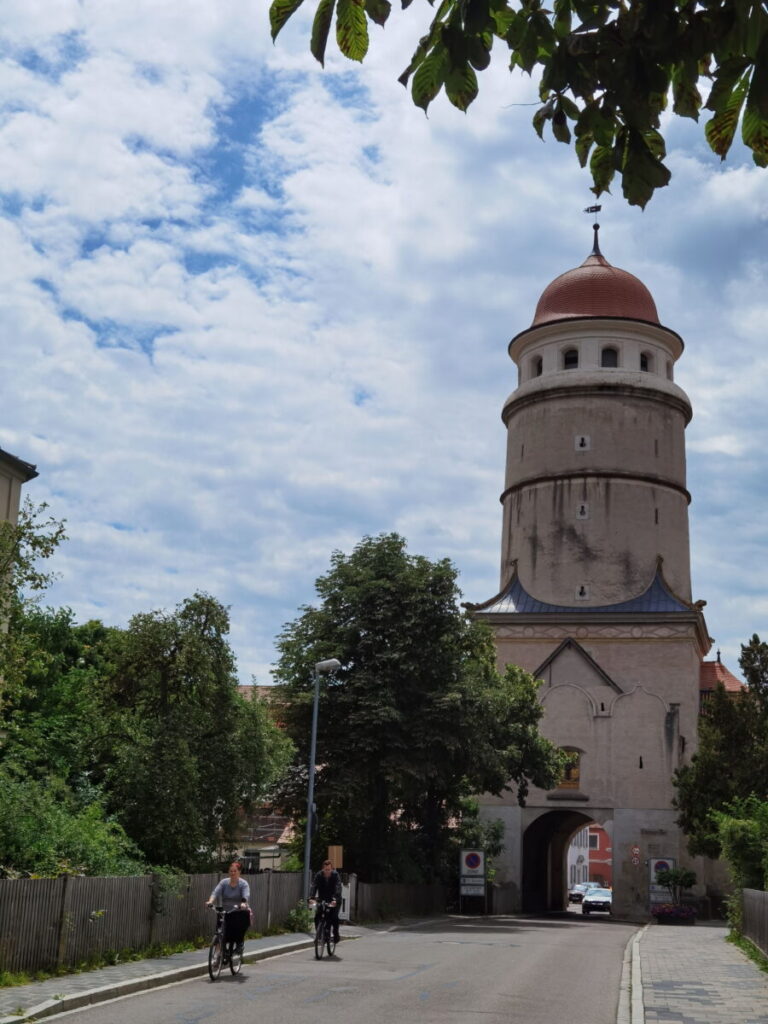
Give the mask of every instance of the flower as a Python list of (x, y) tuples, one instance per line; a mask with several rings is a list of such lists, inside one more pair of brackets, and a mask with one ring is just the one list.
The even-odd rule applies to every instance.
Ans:
[(688, 919), (696, 917), (696, 910), (695, 906), (689, 904), (685, 904), (663, 903), (665, 904), (656, 904), (651, 907), (651, 915), (658, 918), (672, 918)]

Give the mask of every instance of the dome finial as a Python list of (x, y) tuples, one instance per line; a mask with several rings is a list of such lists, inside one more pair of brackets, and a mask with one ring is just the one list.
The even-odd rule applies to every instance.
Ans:
[(593, 225), (594, 236), (593, 247), (591, 255), (601, 257), (602, 255), (599, 245), (598, 235), (600, 226), (597, 222), (597, 213), (601, 211), (601, 205), (594, 205), (584, 209), (585, 213), (595, 214), (595, 221)]

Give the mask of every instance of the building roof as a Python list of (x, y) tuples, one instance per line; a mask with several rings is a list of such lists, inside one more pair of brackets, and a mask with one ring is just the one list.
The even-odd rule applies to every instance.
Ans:
[(714, 691), (718, 684), (722, 683), (728, 693), (737, 693), (745, 688), (743, 683), (738, 679), (721, 663), (718, 651), (718, 658), (713, 661), (702, 661), (700, 668), (700, 691), (707, 692)]
[(610, 264), (601, 253), (598, 245), (596, 224), (594, 250), (581, 265), (562, 274), (549, 284), (539, 299), (532, 325), (537, 326), (565, 319), (607, 317), (638, 320), (660, 324), (654, 300), (646, 286), (635, 276)]
[(0, 463), (4, 463), (10, 467), (25, 483), (39, 475), (36, 469), (36, 466), (25, 461), (0, 448)]
[(667, 586), (659, 566), (651, 583), (644, 592), (628, 600), (609, 605), (597, 606), (581, 605), (571, 606), (551, 604), (537, 599), (526, 591), (516, 573), (505, 590), (485, 604), (470, 606), (473, 610), (488, 614), (544, 614), (645, 613), (691, 613), (692, 606), (677, 598)]

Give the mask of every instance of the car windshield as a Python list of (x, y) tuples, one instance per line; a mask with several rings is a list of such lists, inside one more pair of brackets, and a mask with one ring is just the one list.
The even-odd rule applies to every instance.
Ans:
[(586, 895), (590, 900), (599, 899), (611, 899), (611, 891), (606, 889), (598, 888), (590, 890)]

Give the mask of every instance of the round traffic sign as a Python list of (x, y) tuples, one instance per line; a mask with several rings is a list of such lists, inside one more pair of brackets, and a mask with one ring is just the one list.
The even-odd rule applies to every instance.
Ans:
[(481, 863), (481, 858), (479, 853), (472, 851), (465, 856), (465, 863), (467, 867), (474, 870), (480, 867)]

